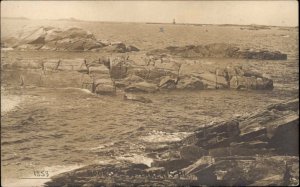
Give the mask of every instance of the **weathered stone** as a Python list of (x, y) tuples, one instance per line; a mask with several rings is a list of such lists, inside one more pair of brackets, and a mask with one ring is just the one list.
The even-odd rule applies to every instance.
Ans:
[(199, 78), (205, 83), (208, 85), (214, 85), (216, 89), (217, 88), (228, 88), (228, 83), (225, 78), (226, 77), (215, 75), (217, 74), (207, 73), (202, 73), (204, 74), (199, 74)]
[(237, 89), (267, 89), (265, 90), (273, 89), (273, 81), (269, 79), (265, 78), (257, 78), (253, 76), (252, 77), (248, 77), (242, 76), (244, 77), (238, 76), (234, 76), (230, 81), (230, 88)]
[(99, 74), (110, 75), (109, 70), (108, 68), (103, 65), (99, 65), (97, 66), (93, 66), (89, 67), (89, 73), (90, 75), (94, 74), (95, 75)]
[(120, 57), (116, 57), (116, 58), (111, 59), (110, 64), (110, 74), (113, 79), (122, 79), (126, 77), (128, 73), (127, 74), (128, 69), (131, 65), (130, 63), (126, 61), (126, 59)]
[(172, 78), (169, 76), (165, 76), (161, 78), (159, 85), (158, 85), (160, 89), (174, 89), (176, 88), (177, 80), (177, 79)]
[(150, 80), (157, 82), (159, 82), (160, 78), (167, 75), (167, 74), (166, 70), (157, 68), (151, 68), (150, 70), (149, 68), (149, 73), (147, 79)]
[(179, 78), (179, 79), (176, 86), (177, 89), (196, 90), (201, 90), (205, 89), (206, 86), (204, 84), (199, 78), (193, 77), (182, 77), (184, 78)]
[(98, 79), (94, 80), (94, 92), (98, 94), (110, 95), (114, 95), (116, 92), (115, 86), (113, 81), (110, 79)]
[(135, 75), (140, 77), (144, 79), (144, 80), (148, 80), (150, 70), (149, 69), (149, 68), (143, 66), (139, 66), (137, 67), (133, 67), (129, 69), (128, 68), (127, 74), (130, 75)]
[(76, 59), (60, 59), (58, 68), (57, 69), (57, 70), (68, 71), (72, 71), (87, 72), (87, 68), (85, 63), (85, 59), (81, 59), (80, 58)]
[(126, 87), (125, 90), (127, 92), (141, 92), (152, 93), (157, 91), (157, 86), (155, 84), (144, 82), (137, 82), (139, 83), (134, 83)]

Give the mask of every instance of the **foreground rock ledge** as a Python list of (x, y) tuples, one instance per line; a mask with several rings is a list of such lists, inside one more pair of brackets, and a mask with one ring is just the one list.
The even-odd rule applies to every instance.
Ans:
[[(156, 154), (154, 161), (150, 167), (143, 164), (136, 164), (124, 161), (117, 164), (99, 165), (92, 165), (54, 176), (51, 181), (46, 183), (47, 187), (60, 186), (83, 186), (87, 187), (102, 186), (189, 186), (212, 185), (235, 186), (262, 186), (299, 185), (299, 151), (298, 147), (299, 131), (299, 100), (295, 99), (287, 102), (271, 105), (264, 109), (246, 116), (219, 123), (212, 123), (208, 125), (202, 125), (191, 135), (178, 143), (170, 144), (167, 149), (154, 149), (148, 152), (149, 155)], [(157, 156), (168, 152), (172, 152), (168, 158), (161, 159)]]

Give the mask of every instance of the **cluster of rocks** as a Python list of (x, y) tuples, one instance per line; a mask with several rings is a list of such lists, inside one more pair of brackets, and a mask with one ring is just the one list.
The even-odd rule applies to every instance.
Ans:
[(299, 135), (299, 99), (294, 99), (286, 102), (268, 106), (266, 108), (248, 115), (227, 121), (202, 125), (191, 135), (181, 141), (176, 143), (172, 143), (163, 149), (159, 147), (150, 149), (146, 149), (148, 155), (152, 157), (154, 161), (149, 168), (147, 165), (124, 162), (114, 164), (100, 165), (91, 165), (69, 172), (54, 176), (51, 181), (46, 183), (47, 187), (56, 186), (149, 186), (200, 186), (204, 185), (239, 186), (280, 186), (299, 185), (299, 149), (298, 145)]
[(132, 59), (128, 56), (118, 56), (116, 57), (102, 57), (96, 60), (76, 59), (17, 59), (13, 62), (7, 63), (2, 63), (2, 77), (6, 84), (10, 84), (14, 85), (18, 84), (25, 85), (53, 87), (73, 87), (89, 89), (92, 92), (99, 94), (109, 94), (114, 95), (116, 91), (116, 87), (130, 93), (135, 93), (139, 92), (146, 93), (152, 93), (165, 90), (193, 90), (216, 89), (243, 89), (268, 90), (273, 89), (273, 81), (265, 75), (239, 66), (229, 66), (225, 67), (202, 64), (190, 64), (184, 61), (179, 60), (175, 60), (169, 57), (157, 59), (151, 57), (143, 56), (137, 59)]
[(171, 58), (161, 58), (157, 59), (150, 57), (146, 57), (142, 60), (138, 61), (145, 61), (142, 63), (138, 63), (135, 61), (128, 58), (124, 58), (118, 57), (119, 58), (111, 59), (110, 68), (111, 77), (116, 81), (116, 86), (121, 88), (123, 87), (126, 92), (143, 92), (152, 93), (161, 90), (192, 90), (215, 89), (253, 89), (258, 90), (262, 89), (267, 90), (273, 89), (273, 81), (266, 76), (258, 72), (249, 70), (239, 66), (215, 67), (211, 65), (193, 64), (189, 64), (179, 60), (175, 60)]
[(186, 58), (229, 58), (250, 59), (273, 60), (287, 60), (287, 54), (284, 54), (278, 51), (272, 51), (257, 49), (249, 49), (247, 48), (243, 49), (234, 44), (218, 43), (212, 43), (214, 44), (202, 45), (193, 45), (183, 46), (179, 47), (175, 46), (166, 47), (165, 49), (159, 49), (153, 50), (147, 53), (149, 55), (154, 55), (169, 54), (174, 56), (178, 56)]
[(103, 64), (103, 59), (100, 59), (88, 62), (84, 59), (79, 58), (77, 59), (17, 59), (15, 62), (2, 64), (2, 79), (5, 80), (5, 84), (11, 85), (30, 86), (53, 87), (71, 87), (82, 88), (87, 89), (94, 93), (101, 94), (105, 94), (114, 95), (116, 91), (115, 87), (114, 82), (110, 77), (110, 73), (108, 67)]
[(93, 34), (80, 28), (70, 28), (65, 30), (53, 27), (41, 27), (37, 28), (28, 30), (24, 29), (23, 32), (19, 33), (18, 37), (13, 37), (5, 39), (1, 45), (9, 48), (13, 48), (19, 50), (39, 50), (62, 51), (107, 51), (112, 52), (123, 53), (133, 51), (139, 51), (139, 49), (133, 46), (127, 46), (121, 42), (107, 42), (97, 40)]

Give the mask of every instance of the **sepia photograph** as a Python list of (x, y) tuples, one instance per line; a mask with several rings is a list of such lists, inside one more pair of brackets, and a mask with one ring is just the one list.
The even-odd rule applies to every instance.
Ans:
[(120, 1), (116, 0), (92, 1), (43, 1), (27, 0), (11, 1), (0, 1), (1, 9), (1, 187), (148, 187), (231, 186), (299, 186), (299, 2), (295, 0), (224, 0), (174, 1), (164, 0)]

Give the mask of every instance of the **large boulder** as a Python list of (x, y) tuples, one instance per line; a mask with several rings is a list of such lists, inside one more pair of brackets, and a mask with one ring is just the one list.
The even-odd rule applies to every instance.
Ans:
[(37, 50), (76, 51), (97, 51), (101, 50), (105, 51), (122, 53), (127, 52), (134, 51), (138, 51), (139, 49), (133, 46), (127, 46), (121, 42), (114, 42), (107, 44), (97, 40), (93, 34), (83, 29), (79, 28), (59, 29), (61, 28), (47, 27), (29, 28), (25, 27), (22, 31), (16, 38), (7, 39), (4, 45), (8, 45), (9, 47), (13, 47), (20, 50)]
[(45, 42), (45, 37), (47, 33), (46, 32), (44, 27), (41, 27), (34, 30), (31, 32), (25, 34), (24, 32), (22, 37), (21, 35), (21, 37), (19, 42), (19, 46), (21, 44), (44, 44)]

